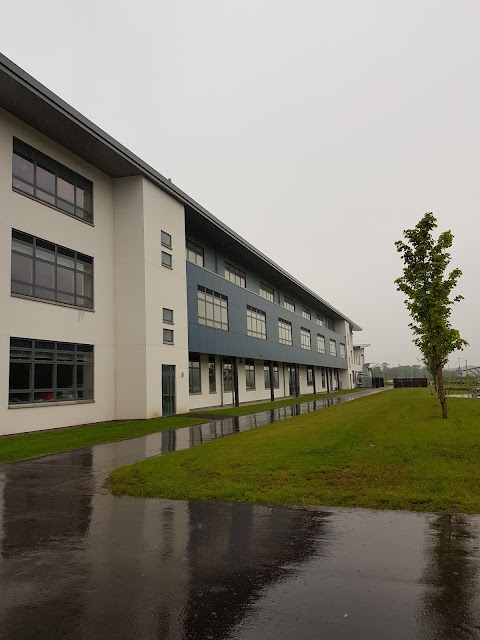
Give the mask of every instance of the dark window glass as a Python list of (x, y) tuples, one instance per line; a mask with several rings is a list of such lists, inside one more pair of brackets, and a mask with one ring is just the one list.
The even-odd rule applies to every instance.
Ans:
[(60, 163), (45, 155), (19, 140), (14, 138), (14, 144), (12, 168), (12, 184), (13, 188), (32, 196), (61, 210), (71, 215), (88, 222), (93, 222), (92, 201), (93, 184)]
[(171, 268), (172, 266), (172, 255), (162, 251), (161, 255), (162, 261), (162, 266), (168, 267)]
[(215, 393), (216, 391), (216, 369), (215, 358), (210, 356), (209, 361), (209, 392), (211, 393)]
[(246, 279), (245, 272), (225, 261), (225, 278), (231, 282), (239, 286), (244, 287), (246, 286)]
[(164, 343), (173, 344), (174, 340), (174, 331), (169, 329), (163, 329), (163, 341)]
[(198, 285), (198, 299), (197, 303), (198, 307), (198, 323), (206, 326), (228, 331), (228, 297), (205, 287)]
[(225, 392), (229, 392), (233, 391), (233, 366), (230, 360), (224, 360), (223, 365), (223, 384)]
[(246, 390), (255, 390), (255, 366), (253, 360), (245, 360), (245, 368)]
[(204, 251), (202, 247), (191, 241), (187, 239), (186, 244), (186, 253), (187, 261), (191, 262), (199, 266), (204, 267)]
[(13, 230), (12, 234), (11, 277), (11, 292), (31, 296), (37, 298), (92, 309), (93, 305), (93, 258), (64, 247), (59, 246), (44, 240)]
[(189, 392), (192, 394), (197, 394), (201, 393), (201, 379), (200, 358), (198, 354), (190, 354), (189, 363)]
[(306, 371), (307, 377), (307, 386), (313, 386), (313, 380), (314, 372), (312, 367), (307, 367)]
[(163, 308), (163, 322), (166, 323), (173, 323), (173, 309)]
[[(272, 364), (273, 374), (273, 384), (274, 388), (279, 388), (279, 375), (278, 364)], [(268, 364), (264, 364), (264, 374), (265, 388), (268, 389), (270, 388), (270, 369)]]
[(93, 346), (16, 338), (10, 338), (10, 349), (9, 403), (13, 404), (37, 402), (50, 402), (56, 400), (66, 401), (78, 399), (93, 399)]
[(166, 232), (162, 230), (161, 233), (161, 244), (166, 247), (170, 249), (172, 248), (172, 236)]

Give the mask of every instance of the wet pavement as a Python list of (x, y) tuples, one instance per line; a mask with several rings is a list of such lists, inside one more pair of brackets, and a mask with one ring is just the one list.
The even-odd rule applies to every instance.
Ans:
[(107, 471), (124, 464), (258, 426), (269, 421), (265, 414), (225, 420), (136, 439), (0, 466), (0, 638), (9, 640), (158, 639), (202, 639), (258, 640), (276, 638), (461, 640), (480, 637), (480, 517), (332, 509), (272, 507), (244, 504), (115, 498), (100, 488)]

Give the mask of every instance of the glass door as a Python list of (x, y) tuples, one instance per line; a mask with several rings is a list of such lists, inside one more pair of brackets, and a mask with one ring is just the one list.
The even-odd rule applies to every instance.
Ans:
[(175, 415), (175, 365), (162, 365), (162, 416)]

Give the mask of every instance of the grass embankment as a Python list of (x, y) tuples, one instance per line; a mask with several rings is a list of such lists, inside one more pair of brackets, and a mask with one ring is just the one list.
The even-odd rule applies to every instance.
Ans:
[(147, 420), (137, 420), (101, 423), (51, 431), (0, 437), (0, 463), (15, 461), (74, 449), (137, 437), (168, 429), (188, 426), (200, 423), (199, 419), (172, 416), (163, 418), (155, 418)]
[(191, 449), (151, 459), (115, 470), (111, 476), (112, 493), (141, 496), (251, 502), (272, 504), (321, 505), (428, 511), (458, 511), (472, 513), (480, 513), (480, 401), (464, 399), (449, 399), (449, 420), (442, 420), (437, 400), (426, 389), (400, 389), (364, 398), (216, 441)]
[(337, 391), (328, 393), (312, 394), (285, 398), (280, 400), (264, 402), (256, 404), (248, 404), (236, 407), (217, 409), (203, 409), (200, 411), (193, 410), (195, 414), (204, 413), (208, 415), (231, 416), (236, 416), (245, 415), (271, 409), (317, 400), (332, 396), (357, 393), (363, 391), (368, 391), (368, 389), (356, 388), (354, 389)]

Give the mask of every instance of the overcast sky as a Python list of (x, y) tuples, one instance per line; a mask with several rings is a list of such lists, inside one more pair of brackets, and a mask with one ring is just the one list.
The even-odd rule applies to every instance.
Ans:
[[(455, 236), (452, 265), (464, 270), (459, 289), (466, 299), (453, 312), (453, 323), (471, 344), (460, 356), (479, 366), (480, 197), (480, 2), (476, 0), (323, 0), (163, 1), (85, 0), (82, 5), (64, 0), (5, 2), (1, 4), (0, 47), (3, 53), (167, 177), (271, 258), (364, 328), (355, 338), (357, 343), (372, 343), (366, 360), (414, 365), (419, 354), (413, 345), (403, 298), (392, 283), (401, 273), (402, 264), (393, 243), (428, 210), (437, 215), (440, 231), (450, 227)], [(450, 360), (457, 367), (459, 353)]]

